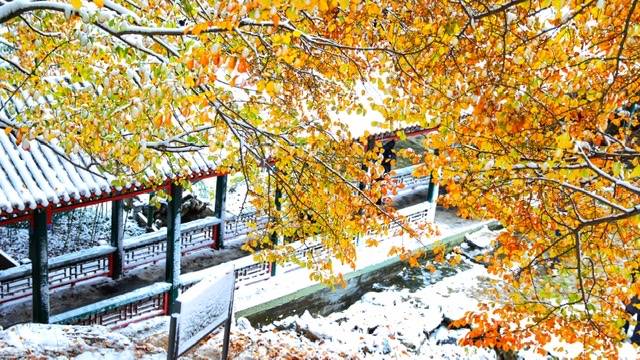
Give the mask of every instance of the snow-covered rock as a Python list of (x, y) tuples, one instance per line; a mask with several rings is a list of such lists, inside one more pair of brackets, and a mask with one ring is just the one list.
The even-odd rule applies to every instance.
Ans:
[(472, 359), (495, 359), (495, 355), (492, 351), (458, 347), (457, 342), (468, 330), (449, 330), (446, 326), (447, 321), (461, 317), (464, 312), (475, 309), (478, 303), (474, 292), (468, 289), (481, 282), (486, 280), (486, 271), (482, 266), (466, 262), (464, 268), (460, 269), (454, 274), (415, 291), (404, 289), (391, 288), (367, 293), (345, 310), (332, 313), (325, 317), (312, 315), (307, 310), (300, 316), (295, 315), (277, 321), (260, 329), (257, 334), (304, 338), (305, 342), (310, 341), (319, 349), (330, 349), (338, 353), (350, 354), (357, 353), (359, 358), (382, 359), (392, 358), (407, 359), (421, 358)]

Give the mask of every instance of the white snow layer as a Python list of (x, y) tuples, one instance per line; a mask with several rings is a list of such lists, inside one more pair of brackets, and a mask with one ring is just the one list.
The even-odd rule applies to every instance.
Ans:
[[(32, 141), (26, 150), (21, 146), (16, 145), (15, 139), (1, 130), (0, 135), (0, 216), (11, 214), (16, 210), (34, 209), (38, 206), (47, 206), (51, 203), (69, 202), (71, 198), (78, 200), (84, 197), (98, 196), (111, 191), (110, 180), (114, 178), (109, 174), (99, 172), (94, 165), (91, 169), (92, 173), (83, 168), (89, 165), (88, 158), (81, 154), (73, 154), (66, 158), (60, 154), (64, 152), (53, 143), (43, 144), (38, 141)], [(203, 154), (197, 153), (183, 156), (190, 164), (190, 171), (195, 174), (215, 170), (215, 164), (207, 160)], [(168, 166), (163, 176), (167, 178), (173, 176)], [(130, 188), (133, 184), (127, 184), (124, 188)]]

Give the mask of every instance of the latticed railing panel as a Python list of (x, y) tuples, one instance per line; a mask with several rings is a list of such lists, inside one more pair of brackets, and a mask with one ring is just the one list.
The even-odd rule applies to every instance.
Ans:
[(133, 322), (164, 314), (165, 310), (165, 295), (162, 293), (132, 303), (126, 304), (110, 310), (93, 313), (83, 318), (73, 320), (68, 323), (78, 325), (100, 325), (112, 328), (116, 328), (121, 327)]
[(109, 276), (109, 259), (107, 255), (103, 257), (97, 258), (74, 264), (69, 265), (58, 269), (54, 269), (49, 272), (49, 283), (51, 287), (61, 286), (74, 283), (78, 281), (99, 276)]
[[(134, 242), (126, 247), (124, 261), (126, 270), (164, 259), (166, 255), (166, 234), (151, 241), (147, 240), (143, 240), (137, 246)], [(182, 254), (208, 247), (214, 247), (214, 231), (217, 224), (210, 224), (210, 225), (187, 230), (182, 232), (180, 239)]]
[[(327, 258), (329, 255), (329, 250), (324, 247), (321, 243), (310, 245), (304, 245), (300, 248), (294, 251), (294, 256), (302, 261), (306, 261), (307, 257), (310, 256), (317, 261)], [(300, 268), (300, 265), (293, 262), (288, 262), (282, 266), (284, 272), (291, 271)]]
[[(261, 229), (263, 229), (268, 220), (267, 216), (258, 217), (254, 211), (250, 213), (242, 214), (234, 217), (225, 221), (225, 225), (224, 232), (225, 239), (228, 239), (248, 234), (249, 232)], [(251, 223), (255, 224), (255, 227), (250, 226)]]
[[(52, 261), (54, 264), (48, 275), (50, 289), (53, 289), (68, 285), (72, 285), (78, 282), (101, 276), (108, 276), (110, 272), (109, 265), (109, 255), (104, 253), (101, 249), (94, 257), (86, 258), (77, 262), (59, 261)], [(15, 270), (13, 275), (2, 274), (0, 277), (0, 303), (1, 303), (30, 296), (32, 292), (31, 265), (24, 265)], [(79, 253), (86, 255), (87, 251)], [(56, 262), (63, 264), (55, 265)]]
[(413, 187), (423, 185), (428, 185), (430, 181), (430, 177), (429, 176), (417, 178), (414, 177), (410, 174), (392, 178), (395, 180), (399, 183), (403, 183), (406, 187)]
[(214, 234), (216, 225), (206, 227), (182, 233), (180, 241), (183, 252), (187, 252), (214, 246), (214, 240), (215, 242)]
[(162, 240), (137, 247), (132, 247), (124, 250), (124, 260), (125, 268), (129, 269), (163, 259), (166, 253), (166, 239), (162, 239)]
[(236, 269), (235, 268), (236, 282), (238, 284), (247, 285), (253, 283), (264, 280), (271, 277), (271, 263), (257, 263), (249, 265)]
[(30, 274), (27, 276), (17, 278), (4, 280), (0, 280), (0, 303), (6, 301), (23, 297), (31, 294), (32, 285), (31, 278)]

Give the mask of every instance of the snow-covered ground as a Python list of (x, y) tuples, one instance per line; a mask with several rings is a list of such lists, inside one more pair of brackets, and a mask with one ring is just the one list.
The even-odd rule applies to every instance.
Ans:
[[(409, 287), (397, 286), (379, 287), (377, 291), (368, 292), (346, 309), (324, 316), (313, 316), (308, 312), (298, 315), (289, 316), (256, 329), (244, 318), (237, 319), (231, 335), (230, 359), (254, 359), (498, 359), (494, 350), (458, 346), (457, 341), (469, 330), (463, 329), (453, 330), (446, 327), (450, 320), (458, 318), (466, 311), (471, 310), (484, 301), (482, 288), (489, 285), (489, 277), (485, 268), (480, 265), (465, 261), (452, 272), (439, 270), (432, 274), (423, 270), (405, 269), (398, 275), (407, 279), (423, 272), (423, 285), (416, 287), (413, 281)], [(23, 324), (0, 332), (0, 358), (41, 357), (68, 359), (165, 359), (169, 317), (157, 317), (114, 332), (102, 327), (81, 327)], [(222, 335), (220, 331), (209, 336), (182, 358), (186, 359), (211, 359), (220, 357)], [(484, 230), (468, 237), (467, 242), (489, 246), (497, 232)], [(638, 354), (626, 344), (621, 351), (620, 359), (636, 359)], [(544, 358), (529, 352), (520, 352), (517, 358), (538, 360)]]
[[(395, 288), (366, 294), (357, 302), (344, 311), (334, 313), (326, 317), (313, 317), (307, 311), (301, 316), (291, 316), (259, 329), (254, 329), (246, 319), (238, 319), (232, 333), (231, 356), (237, 359), (337, 359), (348, 358), (389, 359), (441, 358), (456, 359), (495, 359), (493, 352), (481, 349), (465, 348), (455, 345), (456, 339), (463, 335), (464, 331), (448, 331), (443, 323), (447, 318), (458, 316), (462, 311), (473, 308), (477, 303), (473, 288), (468, 285), (481, 281), (486, 276), (484, 268), (471, 264), (467, 269), (432, 285), (416, 291)], [(59, 355), (71, 358), (108, 358), (129, 359), (136, 358), (159, 359), (165, 357), (168, 317), (161, 317), (132, 325), (115, 333), (109, 332), (104, 328), (60, 327), (29, 325), (20, 325), (0, 333), (0, 348), (4, 349), (1, 355), (23, 354), (28, 350), (35, 356), (50, 356)], [(221, 333), (210, 337), (185, 357), (193, 359), (218, 358), (221, 347)]]
[(491, 351), (456, 346), (456, 341), (464, 334), (465, 330), (448, 330), (445, 324), (450, 320), (459, 318), (465, 311), (474, 309), (478, 302), (479, 295), (474, 284), (481, 283), (486, 276), (485, 269), (477, 265), (472, 265), (467, 270), (461, 271), (436, 283), (415, 291), (405, 288), (392, 288), (377, 292), (366, 293), (361, 299), (344, 311), (334, 313), (324, 317), (313, 317), (307, 312), (300, 316), (294, 315), (257, 330), (253, 330), (241, 320), (240, 325), (249, 330), (269, 334), (276, 330), (280, 333), (288, 333), (289, 337), (295, 334), (313, 341), (319, 348), (332, 351), (336, 354), (350, 354), (355, 357), (378, 359), (394, 358), (401, 359), (429, 358), (468, 359), (493, 359), (496, 355)]

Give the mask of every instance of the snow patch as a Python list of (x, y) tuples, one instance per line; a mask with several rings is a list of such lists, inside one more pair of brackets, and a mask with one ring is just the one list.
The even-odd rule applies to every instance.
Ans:
[(478, 248), (486, 248), (490, 247), (492, 242), (496, 238), (496, 233), (488, 228), (489, 227), (485, 226), (483, 228), (475, 232), (466, 234), (465, 237), (465, 241)]

